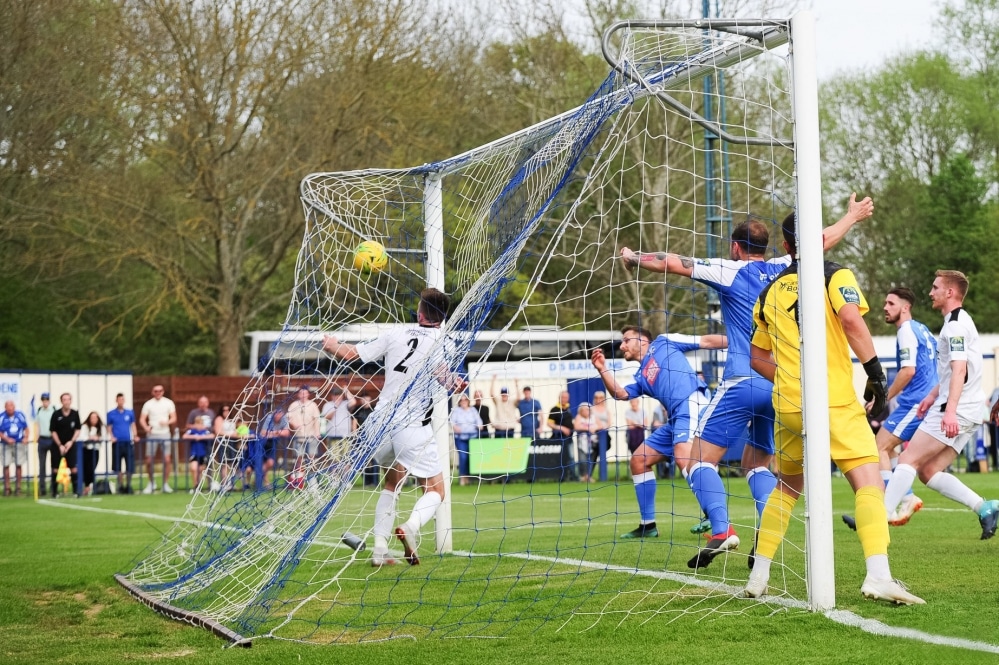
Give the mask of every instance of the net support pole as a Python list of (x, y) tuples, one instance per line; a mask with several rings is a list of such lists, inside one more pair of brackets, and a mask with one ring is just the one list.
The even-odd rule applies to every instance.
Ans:
[(799, 296), (801, 323), (802, 403), (805, 442), (806, 576), (809, 606), (817, 612), (835, 607), (835, 590), (831, 488), (826, 335), (822, 233), (822, 215), (819, 123), (815, 44), (815, 20), (811, 12), (803, 11), (791, 18), (791, 31), (795, 156), (797, 203), (796, 211), (799, 257)]
[[(435, 515), (435, 545), (437, 554), (448, 553), (453, 550), (452, 537), (452, 509), (450, 497), (451, 477), (451, 452), (448, 418), (447, 392), (442, 386), (436, 385), (433, 403), (432, 426), (436, 438), (438, 453), (444, 478), (445, 496)], [(432, 173), (425, 176), (423, 208), (424, 214), (427, 288), (445, 289), (444, 255), (444, 237), (442, 183), (441, 173)]]

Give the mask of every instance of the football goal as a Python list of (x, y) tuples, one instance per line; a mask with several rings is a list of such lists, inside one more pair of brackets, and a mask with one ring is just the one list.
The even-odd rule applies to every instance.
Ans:
[[(300, 184), (306, 224), (284, 329), (271, 354), (261, 360), (234, 410), (244, 429), (216, 441), (205, 484), (191, 499), (185, 515), (119, 580), (146, 603), (177, 618), (212, 628), (236, 644), (263, 637), (326, 643), (351, 643), (399, 638), (520, 636), (551, 622), (579, 630), (600, 621), (696, 618), (759, 607), (738, 595), (747, 578), (757, 511), (734, 455), (724, 474), (729, 512), (743, 545), (694, 570), (687, 562), (706, 541), (692, 530), (703, 518), (684, 476), (669, 461), (661, 466), (654, 496), (658, 538), (621, 538), (640, 522), (627, 445), (669, 421), (652, 400), (609, 400), (589, 355), (599, 348), (619, 384), (629, 384), (638, 366), (618, 351), (620, 333), (590, 334), (635, 325), (685, 341), (723, 331), (712, 292), (694, 281), (625, 269), (620, 248), (693, 257), (727, 256), (731, 227), (751, 216), (772, 224), (770, 255), (781, 253), (777, 224), (791, 209), (798, 212), (803, 292), (822, 290), (818, 104), (811, 14), (784, 20), (619, 21), (604, 33), (602, 49), (609, 66), (605, 82), (575, 109), (449, 159), (412, 168), (312, 174)], [(443, 502), (421, 535), (419, 566), (407, 565), (399, 542), (392, 542), (393, 565), (372, 566), (375, 509), (383, 490), (363, 481), (377, 451), (426, 403), (447, 487)], [(809, 438), (807, 523), (802, 501), (774, 563), (769, 600), (790, 599), (819, 610), (833, 606), (832, 533), (826, 408), (804, 411)], [(421, 292), (431, 286), (452, 297), (436, 353), (410, 367), (405, 389), (379, 400), (384, 367), (338, 360), (322, 350), (322, 335), (350, 330), (349, 340), (372, 338), (415, 322)], [(317, 430), (322, 441), (312, 452), (267, 435), (275, 416), (301, 398), (315, 404), (323, 422), (342, 404), (362, 422), (345, 433)], [(825, 366), (822, 298), (803, 299), (805, 405), (823, 405)], [(484, 431), (513, 437), (458, 437), (449, 419), (459, 407), (439, 378), (443, 372), (465, 376), (492, 416)], [(725, 350), (687, 351), (686, 359), (710, 387), (716, 383)], [(388, 261), (374, 270), (355, 270), (354, 249), (367, 240), (383, 245)], [(417, 484), (403, 484), (396, 508), (401, 522), (421, 494)]]

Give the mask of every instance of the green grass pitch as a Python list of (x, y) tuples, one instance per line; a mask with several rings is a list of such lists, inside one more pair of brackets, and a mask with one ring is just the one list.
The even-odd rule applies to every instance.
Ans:
[[(646, 545), (614, 543), (613, 533), (632, 528), (636, 515), (630, 482), (617, 485), (541, 484), (454, 488), (454, 548), (477, 556), (431, 557), (426, 566), (371, 570), (362, 553), (343, 578), (331, 607), (303, 608), (297, 615), (303, 633), (316, 630), (311, 618), (321, 613), (356, 620), (357, 597), (383, 609), (385, 621), (418, 608), (407, 633), (420, 638), (325, 646), (258, 638), (250, 650), (223, 649), (224, 643), (206, 631), (159, 616), (129, 597), (113, 580), (185, 510), (187, 495), (113, 496), (36, 503), (23, 499), (0, 500), (0, 663), (83, 663), (162, 662), (192, 663), (323, 662), (434, 664), (454, 662), (485, 664), (609, 662), (642, 663), (721, 661), (745, 664), (784, 662), (859, 663), (997, 663), (999, 653), (873, 634), (803, 610), (727, 598), (655, 574), (682, 571), (697, 542), (687, 531), (691, 518), (673, 520), (675, 546), (670, 548), (667, 537)], [(999, 538), (981, 542), (976, 517), (956, 504), (919, 485), (926, 507), (906, 527), (892, 528), (892, 572), (928, 601), (924, 607), (892, 607), (863, 600), (858, 593), (864, 570), (859, 542), (838, 520), (835, 526), (837, 608), (894, 628), (999, 647)], [(662, 516), (675, 500), (677, 514), (694, 514), (692, 498), (661, 483), (658, 504)], [(724, 564), (731, 585), (744, 579), (749, 534), (743, 529), (743, 553), (713, 564), (716, 574)], [(961, 477), (984, 497), (999, 497), (999, 474), (968, 474)], [(601, 561), (649, 572), (648, 577), (577, 566), (577, 560)], [(844, 479), (833, 480), (836, 513), (851, 511), (852, 496)], [(529, 513), (536, 523), (563, 524), (560, 528), (482, 530), (504, 522), (522, 524)], [(435, 617), (460, 627), (427, 635), (420, 627)], [(467, 636), (490, 633), (481, 623), (486, 616), (505, 626), (494, 639)], [(538, 569), (549, 573), (523, 585), (503, 582)], [(314, 552), (292, 579), (308, 579), (320, 553)], [(534, 562), (489, 553), (529, 551), (541, 558)], [(312, 639), (339, 640), (339, 631), (322, 628)], [(734, 500), (736, 521), (751, 509)], [(486, 570), (492, 582), (454, 583), (455, 578), (484, 580)], [(463, 623), (459, 607), (475, 609)], [(546, 622), (531, 619), (544, 614), (560, 618)], [(742, 491), (741, 481), (733, 481), (732, 491)], [(327, 538), (341, 527), (332, 523)], [(367, 640), (379, 635), (367, 628)]]

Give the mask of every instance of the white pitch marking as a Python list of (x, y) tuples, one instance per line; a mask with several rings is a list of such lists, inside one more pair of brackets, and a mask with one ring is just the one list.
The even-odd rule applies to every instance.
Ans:
[[(965, 639), (932, 634), (914, 629), (889, 626), (879, 621), (862, 617), (853, 612), (842, 610), (832, 610), (822, 613), (828, 618), (837, 623), (856, 628), (873, 635), (893, 637), (912, 640), (931, 644), (999, 654), (999, 645)], [(670, 571), (653, 571), (574, 559), (568, 559), (530, 554), (504, 553), (503, 556), (556, 563), (572, 567), (577, 567), (626, 573), (634, 575), (662, 579), (736, 595), (740, 594), (743, 588)], [(808, 609), (808, 605), (804, 601), (783, 597), (766, 596), (763, 602), (794, 609)], [(453, 554), (474, 557), (496, 556), (485, 554), (475, 554), (468, 552), (457, 552)]]

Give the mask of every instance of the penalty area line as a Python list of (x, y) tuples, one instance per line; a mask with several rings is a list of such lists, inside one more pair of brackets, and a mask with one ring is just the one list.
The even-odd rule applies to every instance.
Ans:
[[(832, 621), (877, 636), (898, 638), (942, 646), (999, 654), (999, 645), (967, 639), (938, 635), (910, 628), (889, 626), (878, 620), (866, 618), (845, 610), (829, 610), (821, 613)], [(667, 580), (729, 594), (736, 596), (743, 590), (742, 586), (736, 586), (670, 571), (657, 571), (581, 560), (524, 553), (505, 553), (501, 556), (534, 561), (544, 561), (572, 567), (623, 573), (652, 578)], [(791, 609), (809, 609), (807, 602), (787, 597), (765, 596), (763, 601), (746, 601), (772, 605), (777, 605)], [(455, 551), (454, 555), (472, 557), (487, 557), (496, 555)]]

